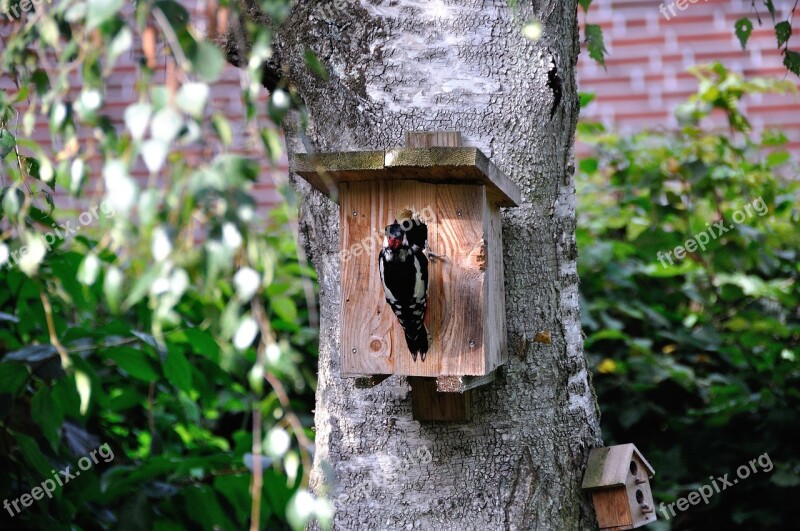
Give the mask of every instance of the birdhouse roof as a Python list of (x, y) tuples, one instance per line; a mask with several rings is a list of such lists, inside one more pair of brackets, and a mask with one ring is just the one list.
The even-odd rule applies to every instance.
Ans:
[(292, 170), (333, 200), (338, 202), (337, 190), (340, 183), (388, 180), (414, 180), (433, 183), (449, 184), (482, 184), (486, 186), (487, 195), (492, 202), (502, 207), (514, 207), (523, 202), (519, 187), (492, 163), (479, 149), (472, 147), (416, 147), (412, 148), (397, 148), (375, 151), (333, 152), (295, 155)]
[(582, 489), (594, 489), (625, 485), (629, 471), (630, 463), (635, 455), (647, 470), (647, 476), (652, 477), (655, 473), (653, 468), (633, 444), (625, 444), (616, 446), (596, 448), (590, 451), (587, 467), (584, 475)]

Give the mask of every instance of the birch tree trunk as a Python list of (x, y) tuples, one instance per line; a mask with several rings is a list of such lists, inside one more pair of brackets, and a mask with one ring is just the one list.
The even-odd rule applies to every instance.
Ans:
[[(594, 527), (592, 508), (579, 487), (589, 449), (600, 444), (598, 411), (582, 351), (576, 261), (573, 139), (579, 110), (574, 69), (579, 50), (576, 0), (519, 1), (512, 9), (505, 0), (342, 0), (298, 2), (277, 33), (274, 61), (297, 88), (310, 114), (306, 132), (289, 121), (286, 130), (290, 152), (380, 149), (403, 145), (406, 130), (458, 130), (464, 134), (464, 144), (479, 147), (523, 189), (523, 206), (503, 212), (504, 259), (510, 359), (494, 383), (475, 392), (472, 421), (458, 424), (421, 424), (411, 419), (410, 387), (404, 378), (393, 377), (371, 390), (360, 390), (339, 375), (339, 319), (338, 206), (300, 181), (296, 183), (305, 196), (301, 216), (303, 243), (320, 276), (321, 333), (316, 415), (316, 452), (311, 486), (336, 503), (335, 529), (574, 529)], [(327, 82), (314, 74), (303, 59), (307, 47), (317, 55), (331, 74)], [(541, 21), (542, 37), (536, 43), (523, 37), (522, 26), (534, 19)]]

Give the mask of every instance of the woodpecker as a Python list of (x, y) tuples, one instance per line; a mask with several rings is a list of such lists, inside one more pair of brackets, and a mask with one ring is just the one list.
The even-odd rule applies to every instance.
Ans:
[(416, 219), (403, 220), (402, 225), (396, 220), (386, 227), (383, 247), (379, 254), (379, 267), (386, 300), (397, 317), (404, 330), (407, 345), (415, 363), (418, 355), (424, 363), (429, 347), (427, 330), (424, 323), (427, 305), (428, 273), (428, 259), (426, 255), (427, 243), (427, 225)]

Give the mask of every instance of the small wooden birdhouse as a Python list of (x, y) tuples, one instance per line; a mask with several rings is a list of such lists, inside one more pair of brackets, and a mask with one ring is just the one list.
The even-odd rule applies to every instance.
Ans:
[(632, 443), (610, 447), (594, 448), (590, 453), (582, 485), (583, 489), (591, 491), (596, 515), (600, 529), (624, 530), (640, 527), (656, 520), (655, 508), (649, 480), (656, 472)]
[[(462, 392), (490, 378), (493, 371), (507, 360), (500, 207), (513, 207), (521, 203), (521, 192), (479, 149), (461, 146), (460, 132), (438, 133), (408, 133), (407, 147), (374, 151), (297, 154), (292, 170), (340, 205), (341, 313), (341, 375), (375, 383), (392, 374), (432, 379), (427, 381), (410, 379), (415, 390), (424, 388), (432, 399), (444, 392)], [(378, 264), (387, 226), (402, 217), (427, 224), (429, 248), (435, 256), (429, 260), (426, 325), (430, 339), (429, 349), (424, 360), (412, 358), (401, 325), (386, 300)], [(468, 414), (468, 404), (460, 405), (461, 414), (423, 412), (421, 400), (414, 403), (415, 418), (431, 420), (459, 419)]]

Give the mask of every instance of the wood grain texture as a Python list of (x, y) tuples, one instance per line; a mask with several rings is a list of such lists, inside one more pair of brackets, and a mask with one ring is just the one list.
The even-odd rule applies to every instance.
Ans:
[[(488, 196), (491, 201), (501, 207), (515, 207), (522, 203), (521, 190), (478, 149), (473, 147), (447, 146), (448, 147), (396, 148), (378, 151), (332, 152), (296, 155), (292, 163), (292, 170), (334, 201), (340, 202), (341, 188), (347, 183), (373, 181), (417, 180), (426, 182), (480, 184), (487, 186)], [(416, 143), (431, 143), (427, 140)]]
[(612, 529), (616, 530), (633, 529), (631, 514), (627, 496), (624, 488), (612, 488), (593, 491), (592, 496), (594, 506), (599, 527), (604, 530)]
[[(342, 272), (342, 370), (342, 376), (355, 376), (379, 374), (399, 374), (425, 376), (436, 376), (439, 366), (439, 352), (429, 351), (425, 361), (413, 362), (407, 347), (402, 328), (385, 300), (378, 264), (378, 254), (383, 242), (385, 226), (394, 220), (399, 210), (408, 209), (418, 212), (433, 212), (430, 206), (435, 203), (435, 186), (421, 185), (412, 181), (346, 183), (342, 185), (341, 227), (342, 231), (340, 256)], [(428, 230), (435, 233), (432, 223)], [(428, 318), (429, 333), (432, 326)]]
[(444, 393), (438, 392), (436, 379), (420, 377), (409, 377), (409, 381), (412, 391), (412, 412), (414, 420), (429, 422), (451, 422), (468, 421), (471, 417), (472, 392), (468, 391), (464, 393)]
[(625, 490), (630, 509), (633, 527), (635, 528), (643, 526), (656, 520), (656, 516), (654, 502), (649, 480), (649, 464), (645, 465), (645, 461), (635, 452), (631, 460), (637, 464), (635, 475), (630, 469), (630, 462), (629, 465), (629, 472), (626, 478), (626, 486)]
[(483, 287), (484, 309), (484, 325), (487, 332), (484, 336), (484, 373), (489, 373), (507, 362), (508, 356), (505, 299), (505, 290), (501, 220), (499, 206), (490, 202), (484, 202), (484, 230), (486, 246), (486, 267)]
[[(435, 377), (441, 375), (466, 376), (482, 376), (492, 371), (505, 360), (504, 317), (502, 285), (502, 257), (500, 253), (498, 210), (487, 205), (485, 187), (470, 185), (434, 185), (409, 181), (348, 183), (343, 185), (341, 217), (342, 313), (342, 376), (385, 374)], [(398, 211), (407, 208), (420, 213), (429, 213), (429, 240), (432, 251), (444, 257), (429, 263), (429, 297), (426, 324), (432, 340), (426, 361), (413, 361), (408, 351), (402, 329), (385, 301), (379, 273), (378, 257), (385, 226), (393, 221)], [(485, 228), (496, 233), (490, 240)]]
[(486, 375), (484, 355), (484, 314), (485, 244), (483, 226), (485, 191), (484, 187), (475, 187), (452, 185), (438, 185), (436, 189), (436, 233), (434, 252), (444, 255), (444, 259), (437, 262), (431, 273), (431, 319), (436, 333), (433, 337), (432, 348), (441, 353), (439, 375)]
[[(486, 186), (433, 184), (409, 180), (342, 183), (342, 199), (340, 219), (342, 234), (340, 249), (342, 272), (342, 376), (393, 374), (411, 376), (485, 376), (505, 361), (505, 325), (502, 250), (499, 207), (489, 202)], [(408, 351), (402, 329), (385, 302), (379, 273), (378, 256), (385, 226), (392, 222), (399, 211), (409, 209), (419, 214), (428, 225), (430, 248), (443, 258), (431, 260), (429, 266), (429, 297), (426, 321), (431, 341), (426, 361), (413, 361)], [(453, 131), (440, 138), (437, 133), (411, 133), (408, 139), (418, 144), (430, 145), (445, 141), (460, 144), (460, 136)]]

